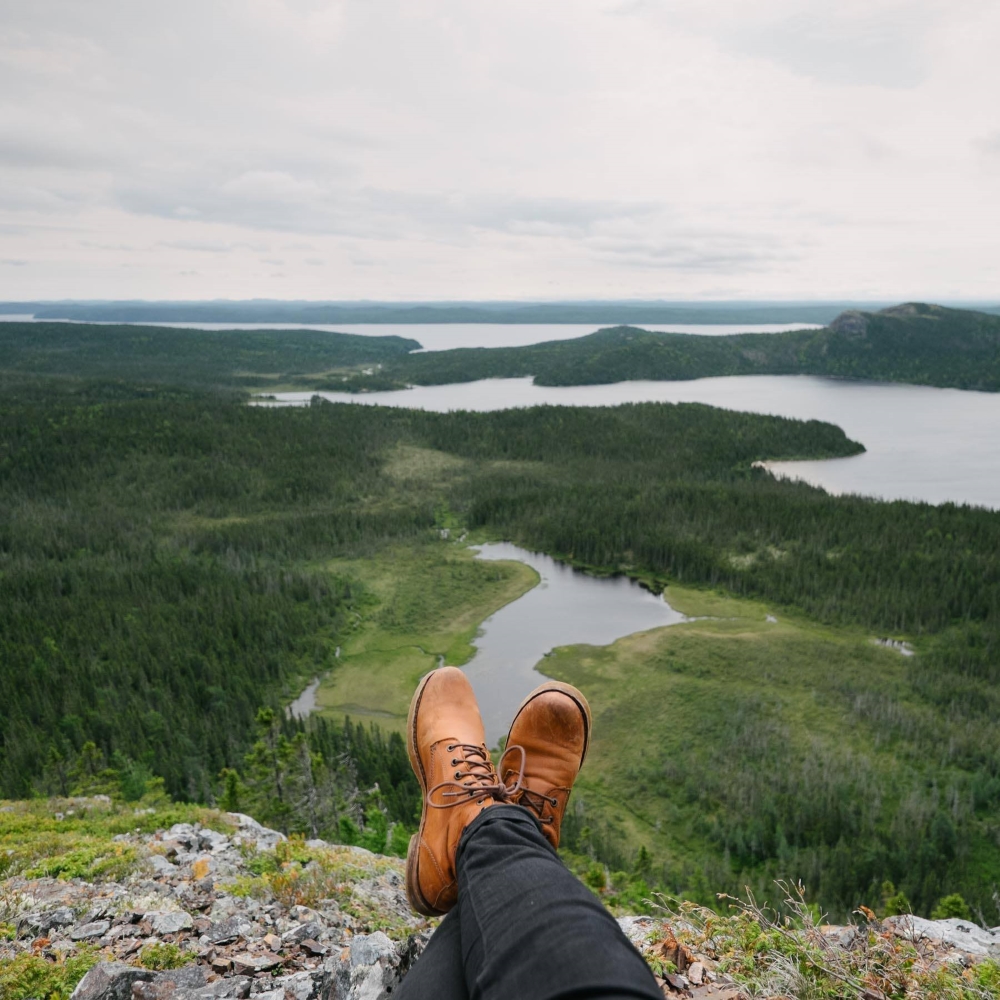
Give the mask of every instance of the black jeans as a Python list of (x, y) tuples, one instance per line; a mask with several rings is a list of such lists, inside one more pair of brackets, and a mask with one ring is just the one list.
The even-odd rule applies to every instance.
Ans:
[(661, 1000), (663, 996), (645, 962), (598, 899), (566, 869), (529, 812), (518, 805), (495, 805), (483, 811), (464, 831), (457, 852), (459, 899), (456, 908), (446, 916), (396, 993), (397, 1000), (575, 1000), (579, 998), (642, 998)]

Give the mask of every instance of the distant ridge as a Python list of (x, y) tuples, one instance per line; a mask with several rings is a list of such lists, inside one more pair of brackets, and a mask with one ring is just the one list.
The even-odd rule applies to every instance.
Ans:
[(784, 302), (778, 301), (661, 302), (626, 300), (617, 301), (523, 302), (323, 302), (262, 300), (238, 301), (189, 302), (89, 301), (0, 303), (0, 314), (34, 315), (37, 319), (99, 322), (284, 323), (320, 324), (415, 323), (578, 323), (598, 326), (651, 324), (828, 323), (846, 309), (877, 309), (889, 302), (825, 301)]
[[(815, 375), (1000, 392), (1000, 315), (919, 303), (904, 303), (876, 311), (844, 310), (825, 327), (769, 334), (749, 333), (715, 336), (653, 332), (629, 324), (606, 328), (584, 337), (514, 348), (462, 349), (395, 356), (382, 367), (381, 378), (404, 384), (441, 384), (492, 378), (532, 376), (541, 385), (585, 385), (637, 380), (680, 380), (719, 376), (760, 375)], [(364, 390), (364, 379), (354, 379), (349, 388)]]

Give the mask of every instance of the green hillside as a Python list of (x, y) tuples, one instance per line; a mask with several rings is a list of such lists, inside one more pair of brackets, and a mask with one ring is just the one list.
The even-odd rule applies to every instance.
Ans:
[[(901, 382), (993, 391), (1000, 390), (1000, 315), (911, 303), (872, 313), (844, 312), (826, 328), (771, 334), (740, 334), (720, 337), (650, 332), (632, 327), (612, 327), (581, 338), (516, 348), (466, 349), (416, 354), (389, 361), (382, 372), (383, 379), (395, 379), (398, 384), (442, 384), (488, 378), (532, 376), (541, 385), (576, 385), (638, 380), (682, 380), (713, 376), (803, 374)], [(365, 388), (363, 377), (351, 386)]]
[(292, 385), (302, 376), (308, 376), (306, 384), (312, 385), (320, 373), (344, 370), (353, 373), (358, 367), (377, 364), (419, 348), (418, 341), (395, 336), (367, 336), (309, 330), (233, 330), (215, 331), (149, 326), (104, 325), (77, 323), (30, 323), (0, 322), (0, 371), (27, 375), (142, 380), (161, 383), (232, 386), (277, 383)]

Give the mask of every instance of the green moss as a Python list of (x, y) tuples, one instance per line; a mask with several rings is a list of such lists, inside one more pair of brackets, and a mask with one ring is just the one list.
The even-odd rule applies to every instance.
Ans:
[(0, 996), (5, 1000), (67, 1000), (77, 984), (91, 967), (101, 959), (99, 953), (95, 949), (83, 948), (74, 956), (50, 961), (43, 957), (27, 953), (18, 955), (11, 959), (0, 959)]
[(159, 971), (178, 969), (196, 960), (195, 953), (182, 950), (177, 944), (169, 943), (155, 943), (145, 946), (139, 953), (139, 964), (148, 969)]

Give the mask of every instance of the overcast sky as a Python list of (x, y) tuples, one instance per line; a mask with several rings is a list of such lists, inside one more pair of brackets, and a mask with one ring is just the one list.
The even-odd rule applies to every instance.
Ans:
[(1000, 2), (987, 0), (533, 0), (0, 0), (0, 298), (316, 298), (329, 299), (680, 298), (1000, 298)]

